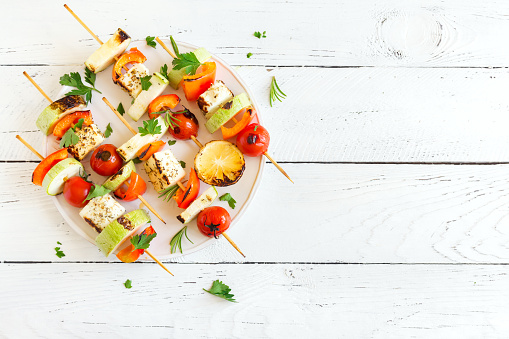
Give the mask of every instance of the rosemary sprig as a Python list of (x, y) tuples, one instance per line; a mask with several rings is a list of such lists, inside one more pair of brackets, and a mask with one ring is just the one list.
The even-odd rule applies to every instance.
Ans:
[(166, 114), (165, 119), (165, 124), (171, 128), (173, 131), (174, 129), (174, 127), (178, 127), (178, 123), (177, 125), (176, 121), (180, 122), (181, 120), (173, 116), (173, 112), (170, 111), (170, 113)]
[(180, 55), (178, 47), (175, 41), (171, 35), (170, 34), (170, 39), (172, 47), (177, 57), (181, 56)]
[(184, 253), (182, 251), (182, 247), (181, 242), (184, 235), (192, 244), (194, 244), (189, 238), (187, 235), (187, 226), (184, 226), (178, 233), (174, 235), (170, 242), (170, 251), (172, 254), (177, 252), (176, 251), (178, 246), (180, 253)]
[(286, 98), (286, 94), (280, 89), (276, 81), (276, 79), (273, 75), (270, 90), (270, 97), (269, 99), (271, 108), (273, 105), (273, 101), (274, 103), (276, 99), (281, 102), (283, 101), (281, 100)]
[(164, 197), (163, 200), (164, 201), (169, 202), (170, 200), (177, 191), (178, 191), (179, 187), (178, 185), (172, 185), (174, 186), (170, 186), (163, 190), (158, 192), (161, 194), (157, 197), (159, 198)]

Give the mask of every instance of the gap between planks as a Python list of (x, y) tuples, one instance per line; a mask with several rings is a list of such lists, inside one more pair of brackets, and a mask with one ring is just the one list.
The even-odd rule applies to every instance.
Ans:
[[(487, 262), (465, 263), (406, 263), (402, 262), (398, 263), (373, 263), (351, 262), (307, 262), (303, 261), (291, 262), (215, 262), (176, 262), (168, 260), (161, 260), (161, 262), (177, 265), (259, 265), (352, 265), (375, 266), (445, 266), (509, 266), (509, 262), (505, 263), (491, 263)], [(123, 262), (91, 261), (17, 261), (8, 260), (4, 261), (0, 261), (0, 264), (26, 265), (35, 264), (114, 264), (124, 264)], [(150, 261), (138, 261), (131, 264), (143, 265), (146, 264), (152, 265), (157, 263)]]

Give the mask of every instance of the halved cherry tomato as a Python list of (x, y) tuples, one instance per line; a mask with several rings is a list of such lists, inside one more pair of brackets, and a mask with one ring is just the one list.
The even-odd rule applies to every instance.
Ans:
[[(129, 245), (123, 249), (116, 255), (119, 260), (126, 263), (131, 263), (135, 261), (144, 253), (144, 249), (135, 249), (131, 242)], [(146, 235), (150, 235), (156, 233), (152, 226), (148, 226), (141, 234), (141, 235), (145, 234)]]
[(198, 195), (200, 188), (200, 181), (194, 169), (195, 168), (191, 168), (189, 179), (186, 185), (185, 190), (179, 189), (173, 197), (177, 203), (179, 208), (185, 209), (195, 200)]
[(131, 172), (130, 178), (125, 181), (113, 194), (118, 198), (127, 201), (132, 201), (137, 199), (139, 195), (143, 195), (146, 191), (146, 184), (140, 175), (139, 176), (135, 171)]
[(68, 154), (67, 148), (63, 148), (51, 154), (41, 161), (35, 169), (32, 175), (32, 181), (35, 185), (42, 186), (43, 179), (50, 169), (57, 163), (67, 158)]
[(175, 94), (170, 94), (168, 95), (164, 95), (156, 97), (149, 105), (148, 110), (148, 114), (150, 119), (157, 118), (160, 114), (152, 114), (155, 112), (165, 111), (166, 110), (175, 108), (181, 101), (179, 97)]
[(127, 52), (121, 55), (114, 65), (112, 72), (112, 78), (115, 83), (118, 79), (122, 77), (122, 68), (126, 65), (130, 63), (144, 63), (147, 59), (135, 46)]
[(93, 120), (90, 110), (86, 111), (81, 111), (75, 112), (66, 116), (58, 122), (55, 126), (52, 134), (58, 138), (62, 138), (69, 128), (73, 127), (74, 125), (78, 123), (79, 119), (84, 119), (83, 126), (88, 126), (93, 124)]
[(168, 129), (168, 132), (175, 138), (181, 140), (188, 140), (193, 136), (197, 137), (198, 133), (199, 125), (198, 121), (195, 115), (187, 109), (173, 113), (167, 113), (172, 115), (172, 123)]
[(207, 62), (200, 66), (201, 72), (194, 75), (183, 76), (182, 85), (187, 101), (194, 101), (214, 83), (216, 74), (216, 66), (215, 62)]
[(123, 160), (117, 152), (115, 146), (111, 144), (105, 144), (98, 147), (93, 153), (90, 159), (90, 163), (91, 167), (94, 171), (100, 175), (105, 176), (110, 176), (118, 172), (122, 166)]
[(137, 153), (137, 157), (142, 161), (147, 161), (150, 156), (155, 153), (159, 151), (164, 147), (165, 143), (164, 141), (158, 140), (160, 141), (153, 142), (146, 145), (140, 149)]
[(256, 111), (252, 108), (254, 107), (249, 106), (241, 110), (238, 114), (243, 114), (241, 120), (237, 122), (234, 126), (230, 128), (222, 126), (221, 127), (222, 135), (225, 140), (233, 137), (243, 130), (251, 121), (256, 114)]
[(87, 205), (90, 200), (85, 201), (85, 200), (89, 193), (93, 183), (88, 182), (81, 177), (77, 176), (72, 177), (65, 181), (64, 185), (63, 192), (64, 197), (69, 204), (75, 207), (82, 208)]
[(258, 124), (254, 123), (249, 125), (237, 135), (236, 142), (237, 147), (241, 150), (244, 155), (255, 157), (260, 155), (266, 152), (268, 148), (270, 140), (270, 136), (268, 132), (265, 128)]
[(199, 229), (201, 233), (207, 236), (216, 238), (221, 234), (226, 231), (229, 227), (231, 222), (231, 218), (228, 212), (223, 208), (219, 206), (214, 206), (206, 208), (199, 213), (197, 217), (197, 224)]

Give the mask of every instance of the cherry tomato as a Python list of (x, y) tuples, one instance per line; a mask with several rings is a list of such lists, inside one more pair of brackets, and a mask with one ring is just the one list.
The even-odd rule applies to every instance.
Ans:
[(142, 177), (133, 171), (130, 176), (130, 178), (125, 181), (114, 193), (116, 197), (125, 201), (132, 201), (137, 199), (139, 195), (143, 195), (146, 191), (146, 184)]
[(123, 162), (122, 158), (118, 154), (114, 145), (110, 144), (105, 144), (98, 147), (93, 153), (90, 160), (90, 164), (93, 170), (100, 175), (105, 176), (110, 176), (118, 172), (122, 166)]
[(76, 176), (72, 177), (65, 181), (64, 185), (63, 192), (64, 197), (69, 204), (76, 207), (81, 208), (88, 204), (89, 200), (84, 201), (88, 195), (92, 186), (92, 183), (85, 181), (82, 177)]
[(197, 136), (199, 127), (197, 119), (193, 113), (186, 109), (172, 114), (168, 113), (172, 115), (172, 123), (168, 130), (171, 135), (176, 139), (182, 140), (186, 140), (191, 138), (191, 136)]
[(237, 147), (241, 150), (244, 155), (255, 157), (260, 155), (266, 152), (268, 148), (270, 140), (270, 136), (268, 132), (265, 128), (258, 124), (254, 123), (249, 125), (237, 135), (236, 142)]
[(231, 222), (231, 218), (227, 210), (219, 206), (214, 206), (212, 207), (208, 207), (201, 211), (198, 215), (197, 220), (197, 224), (200, 232), (207, 236), (216, 238), (225, 231), (229, 228)]

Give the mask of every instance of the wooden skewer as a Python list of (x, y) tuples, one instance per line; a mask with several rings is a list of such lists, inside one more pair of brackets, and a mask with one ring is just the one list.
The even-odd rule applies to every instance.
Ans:
[(99, 37), (94, 34), (80, 18), (66, 5), (68, 4), (64, 4), (64, 6), (77, 21), (93, 36), (98, 43), (102, 45), (103, 43), (99, 38)]
[(49, 102), (53, 102), (50, 97), (46, 95), (46, 94), (38, 84), (24, 71), (23, 73), (27, 78), (39, 91)]
[(138, 199), (142, 201), (145, 206), (155, 215), (165, 224), (167, 224), (166, 223), (158, 213), (153, 208), (146, 200), (146, 199), (141, 196), (142, 195), (137, 195)]
[(38, 152), (20, 136), (18, 135), (16, 135), (16, 138), (20, 141), (28, 148), (37, 156), (42, 160), (45, 158)]
[(136, 130), (134, 130), (126, 120), (114, 107), (107, 99), (108, 98), (104, 97), (102, 99), (110, 108), (124, 124), (133, 134), (134, 135), (138, 134), (137, 133)]
[(243, 253), (239, 248), (227, 234), (223, 232), (222, 234), (233, 247), (245, 258), (246, 257)]
[(155, 38), (155, 39), (168, 53), (171, 56), (175, 59), (177, 58), (176, 54), (166, 46), (164, 42), (158, 37)]
[(196, 144), (200, 149), (203, 148), (203, 145), (199, 142), (195, 136), (191, 135), (191, 138)]
[(148, 255), (158, 264), (170, 274), (173, 276), (174, 276), (173, 273), (168, 270), (162, 262), (161, 262), (147, 250), (145, 248), (145, 253)]

